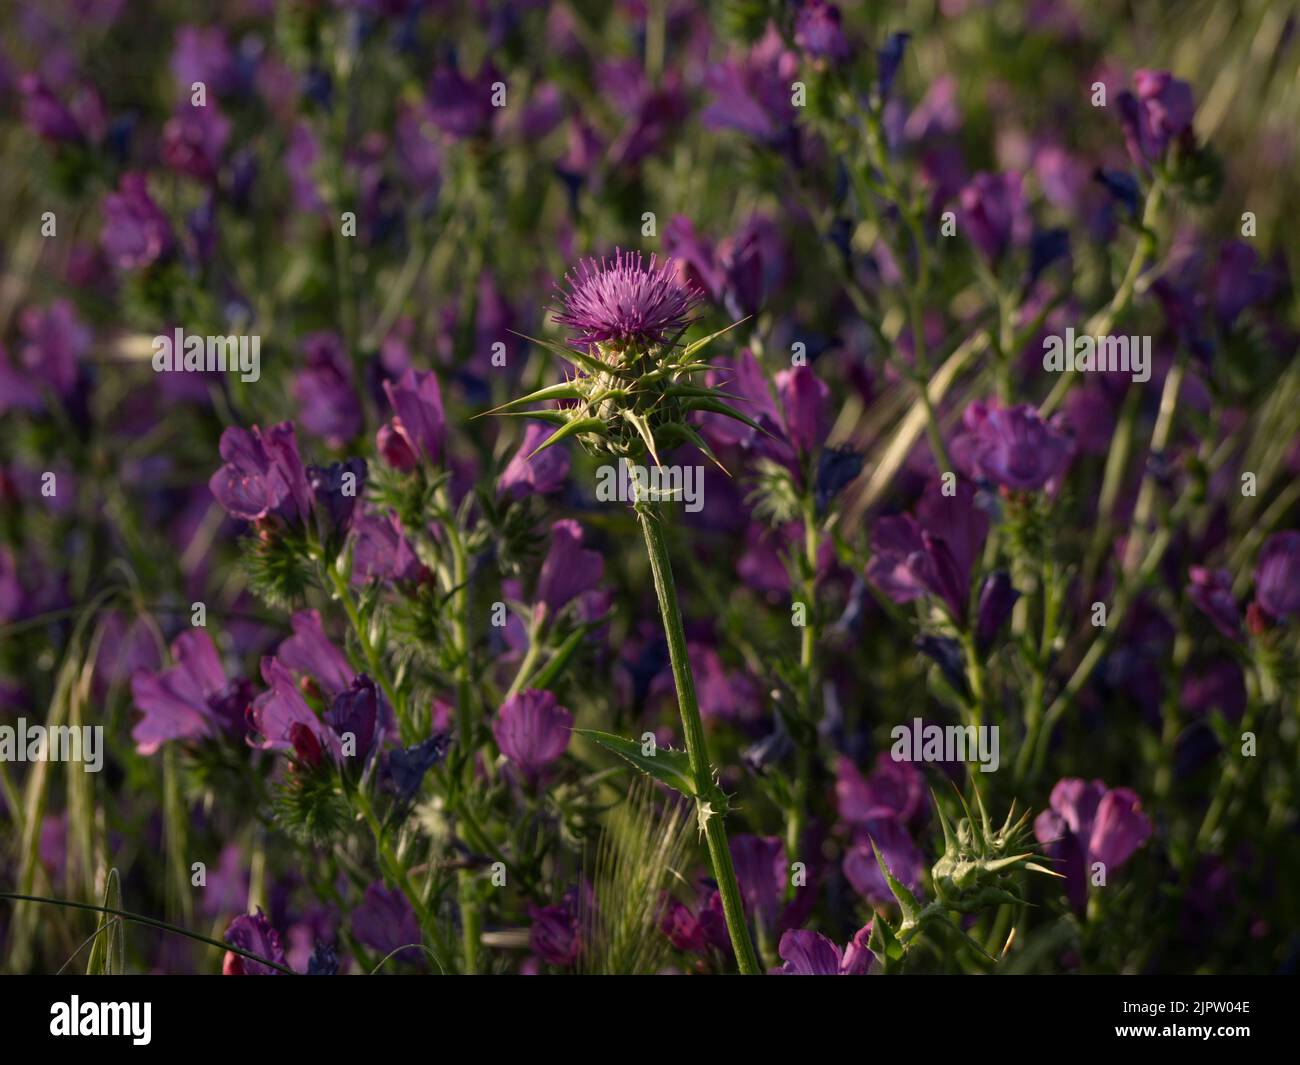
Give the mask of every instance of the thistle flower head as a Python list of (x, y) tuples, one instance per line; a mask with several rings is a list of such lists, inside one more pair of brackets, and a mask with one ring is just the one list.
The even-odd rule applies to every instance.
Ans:
[(670, 259), (659, 265), (654, 254), (645, 265), (640, 253), (625, 253), (617, 249), (612, 263), (606, 258), (586, 260), (566, 276), (568, 290), (563, 297), (563, 309), (553, 317), (556, 322), (574, 331), (574, 345), (586, 348), (593, 344), (607, 344), (619, 348), (663, 343), (684, 330), (691, 322), (693, 309), (703, 295), (694, 285), (678, 276)]

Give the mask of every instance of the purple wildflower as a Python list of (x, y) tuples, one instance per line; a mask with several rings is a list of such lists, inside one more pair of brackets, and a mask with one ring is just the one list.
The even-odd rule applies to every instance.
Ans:
[(140, 754), (152, 755), (164, 742), (205, 738), (224, 730), (240, 730), (244, 710), (251, 698), (251, 689), (242, 681), (229, 682), (212, 639), (204, 629), (193, 629), (178, 636), (170, 648), (176, 665), (157, 673), (142, 669), (135, 672), (131, 681), (133, 700), (144, 716), (132, 729), (132, 737)]
[(529, 912), (532, 923), (530, 934), (530, 947), (541, 960), (550, 965), (563, 968), (573, 965), (580, 955), (582, 946), (578, 919), (569, 905), (553, 905), (542, 907), (530, 905)]
[(530, 782), (536, 783), (544, 770), (563, 754), (569, 743), (573, 722), (573, 716), (558, 703), (553, 693), (529, 689), (510, 697), (502, 706), (492, 726), (497, 744), (504, 756), (521, 770)]
[(691, 312), (702, 295), (694, 287), (680, 279), (671, 260), (659, 265), (655, 256), (644, 266), (640, 252), (626, 254), (617, 248), (614, 261), (589, 259), (580, 263), (575, 272), (565, 276), (570, 290), (564, 294), (564, 310), (553, 317), (556, 322), (571, 328), (576, 333), (572, 343), (578, 347), (609, 342), (618, 346), (662, 343), (683, 331), (691, 321)]
[(117, 191), (106, 196), (103, 203), (104, 224), (101, 236), (102, 245), (112, 264), (121, 270), (136, 270), (151, 265), (171, 250), (174, 241), (170, 224), (148, 193), (145, 175), (137, 171), (121, 175)]
[(1089, 782), (1076, 778), (1064, 778), (1056, 784), (1050, 796), (1050, 808), (1039, 814), (1034, 823), (1035, 834), (1048, 856), (1062, 863), (1057, 867), (1067, 878), (1066, 891), (1075, 909), (1082, 909), (1086, 901), (1093, 863), (1102, 862), (1108, 877), (1114, 874), (1151, 835), (1153, 826), (1142, 810), (1138, 796), (1128, 788), (1108, 789), (1100, 779)]
[(541, 568), (536, 591), (536, 600), (553, 614), (564, 608), (569, 602), (596, 588), (604, 575), (604, 560), (600, 553), (583, 547), (583, 529), (576, 520), (564, 519), (554, 523), (551, 528), (551, 546)]
[(333, 447), (342, 447), (362, 430), (363, 422), (361, 406), (353, 387), (350, 362), (343, 341), (335, 332), (323, 331), (308, 335), (303, 341), (305, 368), (298, 372), (293, 385), (294, 396), (299, 406), (301, 423), (311, 432), (323, 438)]
[(220, 111), (214, 101), (198, 108), (186, 102), (180, 105), (175, 113), (164, 126), (161, 153), (164, 163), (171, 169), (202, 182), (210, 182), (215, 179), (222, 155), (231, 134), (231, 123)]
[(1070, 457), (1071, 449), (1068, 438), (1041, 418), (1032, 406), (1002, 407), (994, 403), (975, 402), (968, 407), (963, 416), (964, 431), (953, 440), (952, 449), (954, 460), (963, 473), (976, 479), (990, 481), (1013, 490), (1030, 491), (1040, 489), (1062, 472)]
[(1031, 229), (1031, 222), (1021, 186), (1021, 176), (1017, 173), (979, 173), (961, 190), (960, 197), (964, 229), (986, 260), (995, 267), (1011, 247), (1027, 244)]
[(220, 442), (220, 454), (225, 461), (208, 482), (214, 497), (232, 517), (248, 521), (259, 521), (272, 515), (288, 520), (305, 520), (311, 510), (312, 496), (298, 451), (295, 430), (291, 422), (282, 422), (263, 431), (255, 425), (250, 431), (232, 425), (223, 432)]
[(841, 16), (838, 8), (822, 0), (803, 0), (795, 15), (795, 42), (812, 59), (837, 65), (849, 58), (851, 51), (849, 43), (841, 27)]
[[(386, 956), (400, 948), (422, 943), (422, 939), (417, 918), (407, 898), (400, 890), (387, 888), (382, 882), (377, 881), (370, 884), (365, 890), (362, 903), (351, 914), (352, 931), (358, 942)], [(418, 961), (422, 956), (418, 950), (401, 950), (395, 957), (405, 961)]]
[(409, 469), (422, 460), (435, 464), (441, 460), (446, 438), (446, 425), (438, 379), (433, 372), (407, 369), (396, 382), (384, 381), (384, 390), (395, 413), (391, 421), (379, 432), (378, 445), (386, 460), (397, 469)]
[(1260, 551), (1255, 572), (1256, 602), (1272, 619), (1283, 619), (1300, 610), (1300, 531), (1288, 530), (1271, 536)]
[(1012, 609), (1020, 594), (1012, 585), (1010, 576), (1006, 571), (1000, 570), (991, 573), (987, 576), (981, 589), (978, 602), (976, 626), (976, 641), (980, 648), (987, 649), (1002, 626), (1011, 615)]
[(547, 495), (562, 488), (570, 470), (570, 456), (563, 446), (552, 447), (530, 458), (533, 454), (555, 431), (555, 427), (533, 422), (527, 426), (519, 448), (502, 473), (497, 484), (498, 491), (508, 498), (518, 500), (532, 494)]
[(873, 956), (867, 947), (871, 926), (870, 922), (858, 931), (843, 951), (824, 935), (813, 931), (793, 929), (786, 931), (779, 942), (778, 953), (785, 965), (775, 972), (781, 975), (830, 976), (845, 975), (865, 975), (871, 963)]
[[(281, 965), (285, 965), (286, 957), (279, 935), (259, 907), (255, 914), (237, 916), (227, 929), (224, 938), (227, 943)], [(226, 952), (223, 964), (223, 974), (257, 976), (283, 975), (280, 970), (232, 952)]]
[(1145, 169), (1162, 159), (1173, 140), (1190, 140), (1194, 106), (1192, 91), (1188, 84), (1176, 79), (1167, 71), (1138, 70), (1134, 76), (1136, 94), (1126, 91), (1119, 95), (1118, 104), (1121, 124), (1129, 154), (1134, 163)]
[(925, 862), (922, 854), (901, 822), (891, 817), (872, 817), (863, 822), (858, 831), (854, 845), (845, 855), (842, 866), (845, 877), (857, 892), (873, 904), (893, 904), (895, 900), (880, 870), (872, 845), (873, 840), (893, 877), (915, 892), (919, 891)]
[(1231, 574), (1226, 570), (1212, 570), (1199, 566), (1191, 566), (1189, 572), (1188, 597), (1214, 624), (1225, 637), (1236, 640), (1241, 637), (1241, 617), (1237, 602), (1233, 594)]

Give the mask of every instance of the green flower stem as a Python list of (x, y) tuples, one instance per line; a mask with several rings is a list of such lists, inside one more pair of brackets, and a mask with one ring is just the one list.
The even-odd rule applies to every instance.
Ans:
[[(1148, 193), (1144, 206), (1140, 233), (1124, 277), (1109, 304), (1090, 319), (1085, 328), (1087, 334), (1095, 337), (1107, 335), (1117, 319), (1122, 315), (1132, 301), (1138, 279), (1149, 261), (1155, 254), (1157, 241), (1153, 228), (1163, 202), (1164, 185), (1161, 179), (1157, 177)], [(1040, 414), (1045, 420), (1059, 407), (1074, 384), (1077, 374), (1064, 373), (1039, 408)]]
[(336, 596), (341, 602), (359, 642), (368, 667), (373, 676), (373, 680), (380, 685), (394, 711), (400, 713), (401, 706), (383, 670), (378, 649), (374, 646), (364, 625), (354, 599), (344, 577), (334, 565), (325, 565)]
[(810, 494), (803, 503), (804, 545), (803, 569), (805, 574), (802, 593), (806, 610), (805, 623), (801, 631), (800, 673), (804, 683), (803, 712), (810, 735), (797, 737), (795, 793), (787, 814), (786, 835), (786, 853), (790, 861), (796, 860), (806, 822), (813, 752), (816, 741), (815, 727), (821, 716), (817, 703), (818, 673), (816, 658), (817, 627), (814, 606), (816, 571), (820, 544), (814, 502)]
[(541, 643), (543, 618), (535, 611), (528, 630), (528, 647), (514, 678), (504, 697), (503, 702), (518, 694), (523, 689), (533, 673), (541, 652)]
[(450, 958), (450, 953), (437, 928), (435, 912), (426, 907), (422, 896), (410, 879), (408, 872), (394, 852), (374, 811), (373, 807), (363, 789), (357, 788), (351, 792), (372, 834), (380, 860), (387, 874), (407, 898), (414, 910), (420, 927), (434, 944), (435, 958), (440, 968), (446, 971), (445, 961)]
[[(714, 787), (708, 751), (686, 647), (684, 628), (678, 604), (668, 551), (662, 528), (662, 514), (658, 506), (639, 500), (636, 510), (644, 536), (668, 646), (688, 755), (698, 795), (705, 795)], [(745, 975), (760, 975), (761, 971), (749, 934), (721, 813), (706, 809), (706, 800), (696, 797), (697, 812), (703, 824), (715, 879), (719, 888), (727, 927), (740, 970)]]
[[(1171, 435), (1177, 404), (1186, 365), (1186, 356), (1180, 352), (1166, 377), (1148, 454), (1149, 458), (1153, 458), (1165, 450)], [(1131, 570), (1141, 557), (1148, 526), (1156, 501), (1157, 486), (1149, 464), (1142, 478), (1132, 524), (1132, 534), (1126, 547), (1125, 568)]]

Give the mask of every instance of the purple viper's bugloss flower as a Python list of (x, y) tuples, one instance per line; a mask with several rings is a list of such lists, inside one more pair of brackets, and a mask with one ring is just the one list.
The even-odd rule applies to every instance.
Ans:
[[(366, 887), (361, 905), (351, 912), (351, 929), (358, 942), (376, 951), (382, 958), (401, 948), (421, 944), (422, 939), (417, 918), (406, 896), (396, 888), (389, 889), (379, 880)], [(422, 953), (415, 949), (401, 950), (396, 956), (400, 960), (416, 962), (422, 958)]]
[(389, 463), (399, 469), (409, 469), (421, 459), (435, 465), (442, 459), (446, 437), (446, 423), (438, 380), (433, 371), (418, 371), (408, 368), (396, 382), (384, 381), (383, 387), (394, 412), (394, 417), (380, 432), (378, 440), (379, 449)]
[(150, 266), (170, 251), (174, 242), (170, 222), (148, 194), (145, 174), (138, 172), (128, 172), (121, 175), (117, 191), (106, 195), (103, 204), (104, 223), (101, 233), (101, 243), (111, 263), (120, 270), (128, 271)]
[(435, 125), (450, 137), (457, 139), (471, 138), (486, 132), (491, 125), (495, 109), (492, 104), (493, 84), (501, 79), (489, 62), (472, 78), (467, 78), (453, 65), (447, 64), (439, 67), (430, 78), (427, 97), (428, 114)]
[(1152, 824), (1142, 810), (1138, 795), (1128, 788), (1108, 789), (1100, 779), (1088, 782), (1078, 778), (1062, 778), (1054, 787), (1050, 797), (1050, 808), (1039, 814), (1034, 823), (1035, 836), (1044, 847), (1045, 853), (1059, 863), (1054, 868), (1067, 878), (1066, 892), (1076, 910), (1085, 906), (1094, 863), (1103, 863), (1108, 880), (1152, 834)]
[[(314, 500), (318, 529), (326, 543), (338, 536), (345, 536), (350, 529), (357, 499), (364, 494), (367, 468), (364, 458), (354, 457), (324, 467), (308, 466), (305, 473)], [(350, 475), (352, 480), (344, 481)]]
[(413, 581), (419, 580), (426, 572), (405, 535), (400, 519), (396, 513), (390, 512), (385, 514), (365, 513), (354, 516), (351, 531), (353, 550), (353, 581), (359, 583), (374, 578)]
[(878, 96), (882, 101), (889, 96), (895, 79), (902, 62), (911, 33), (897, 32), (890, 35), (883, 46), (877, 50), (877, 74), (876, 83)]
[[(259, 907), (256, 913), (237, 916), (227, 929), (223, 938), (229, 944), (281, 965), (286, 964), (286, 956), (278, 933), (272, 926)], [(239, 975), (258, 976), (285, 975), (279, 970), (241, 955), (227, 952), (223, 964), (223, 975)]]
[(530, 948), (543, 962), (556, 967), (564, 968), (573, 965), (578, 959), (582, 948), (579, 921), (568, 905), (552, 905), (540, 907), (530, 904), (529, 913), (532, 923), (530, 933)]
[(72, 113), (37, 75), (27, 74), (22, 77), (19, 84), (23, 96), (22, 113), (23, 121), (30, 129), (43, 139), (54, 142), (80, 142), (85, 138), (80, 124)]
[(31, 307), (24, 309), (19, 318), (19, 326), (24, 342), (19, 351), (22, 363), (34, 381), (45, 382), (59, 397), (68, 398), (76, 388), (80, 361), (89, 353), (93, 334), (81, 321), (70, 301), (60, 298), (44, 308)]
[(1289, 530), (1272, 535), (1260, 551), (1255, 572), (1255, 602), (1273, 619), (1284, 619), (1300, 610), (1300, 531)]
[(249, 521), (258, 521), (273, 515), (288, 521), (305, 521), (312, 510), (312, 494), (298, 451), (295, 428), (291, 422), (282, 422), (264, 431), (255, 426), (249, 431), (232, 425), (223, 432), (219, 447), (224, 463), (209, 480), (209, 487), (214, 497), (233, 518)]
[(938, 484), (932, 484), (917, 506), (917, 518), (907, 515), (879, 518), (872, 529), (871, 554), (865, 573), (867, 579), (897, 603), (909, 602), (927, 593), (940, 597), (956, 620), (964, 619), (973, 566), (988, 534), (988, 517), (975, 503), (975, 492), (968, 483), (960, 481), (954, 496), (944, 496)]
[(573, 519), (562, 519), (551, 526), (551, 546), (540, 570), (535, 597), (552, 615), (562, 609), (571, 601), (596, 588), (604, 576), (604, 559), (600, 553), (583, 547), (584, 532), (581, 525)]
[(785, 965), (776, 972), (783, 975), (840, 976), (843, 959), (841, 949), (825, 936), (813, 931), (790, 929), (783, 934), (779, 942), (778, 953)]
[[(248, 712), (250, 735), (248, 739), (250, 745), (261, 749), (303, 752), (306, 744), (318, 755), (327, 750), (336, 762), (340, 757), (340, 744), (337, 736), (309, 707), (288, 669), (277, 658), (263, 657), (261, 664), (262, 677), (269, 689), (257, 696)], [(303, 730), (310, 734), (310, 741)]]
[(1241, 638), (1241, 614), (1232, 589), (1232, 577), (1228, 570), (1212, 570), (1199, 566), (1191, 566), (1189, 570), (1189, 583), (1186, 590), (1189, 598), (1214, 624), (1217, 629), (1227, 638), (1237, 640)]
[(778, 836), (764, 837), (751, 834), (740, 834), (731, 838), (729, 845), (738, 884), (748, 913), (767, 928), (773, 928), (779, 915), (788, 873), (784, 846)]
[(991, 646), (995, 637), (1010, 616), (1020, 594), (1012, 585), (1010, 576), (1005, 570), (991, 572), (986, 578), (979, 594), (976, 625), (976, 643), (983, 650)]
[(303, 677), (310, 677), (328, 697), (349, 689), (355, 675), (346, 658), (324, 633), (319, 612), (313, 609), (299, 611), (293, 614), (291, 620), (293, 635), (283, 641), (274, 655), (285, 668)]
[(520, 446), (498, 479), (497, 488), (502, 495), (511, 500), (520, 500), (531, 494), (546, 495), (559, 491), (564, 485), (570, 471), (570, 456), (564, 446), (551, 447), (536, 455), (532, 454), (556, 431), (555, 427), (537, 422), (529, 422)]
[(493, 734), (503, 755), (523, 772), (528, 781), (535, 783), (549, 766), (563, 754), (569, 744), (574, 718), (564, 707), (560, 706), (552, 692), (528, 689), (510, 697), (501, 707), (492, 725)]
[[(135, 705), (145, 715), (131, 730), (139, 754), (152, 755), (164, 743), (175, 740), (193, 740), (211, 736), (224, 729), (239, 727), (250, 694), (245, 688), (229, 685), (215, 646), (205, 629), (199, 628), (180, 634), (172, 644), (171, 653), (176, 665), (157, 673), (141, 669), (132, 675), (131, 688)], [(242, 700), (242, 705), (234, 706), (231, 701)]]
[(1006, 408), (993, 403), (986, 404), (977, 401), (969, 405), (963, 416), (964, 431), (952, 441), (953, 459), (964, 474), (978, 480), (987, 480), (1012, 490), (1029, 491), (1040, 489), (1063, 471), (1071, 455), (1070, 442), (1066, 436), (1041, 418), (1034, 407), (1027, 405)]
[(293, 385), (293, 394), (299, 408), (299, 419), (308, 430), (326, 440), (331, 447), (340, 448), (357, 436), (364, 425), (360, 401), (353, 387), (351, 363), (342, 338), (331, 330), (309, 334), (302, 342), (305, 367), (297, 373)]
[(877, 755), (875, 768), (865, 779), (850, 758), (841, 755), (836, 762), (836, 793), (839, 816), (847, 825), (854, 826), (879, 818), (893, 818), (904, 824), (916, 827), (922, 824), (928, 816), (929, 806), (924, 776), (912, 763), (895, 761), (886, 750)]
[(842, 863), (843, 873), (854, 889), (872, 904), (893, 904), (895, 900), (881, 872), (871, 845), (873, 840), (891, 874), (915, 893), (919, 891), (925, 862), (922, 854), (901, 822), (891, 817), (869, 818), (859, 827), (854, 846), (846, 853)]
[(808, 366), (804, 365), (776, 373), (775, 383), (783, 414), (783, 420), (787, 438), (792, 445), (803, 454), (812, 454), (821, 446), (828, 430), (830, 389)]
[(1262, 265), (1257, 251), (1244, 241), (1234, 240), (1225, 244), (1220, 251), (1212, 270), (1213, 304), (1216, 316), (1224, 328), (1230, 328), (1243, 310), (1250, 306), (1266, 302), (1275, 291), (1276, 281), (1274, 271)]
[(662, 343), (680, 334), (692, 321), (692, 312), (702, 294), (679, 276), (672, 260), (659, 264), (653, 254), (647, 266), (639, 253), (626, 253), (617, 248), (613, 262), (607, 258), (583, 260), (575, 271), (565, 276), (569, 291), (563, 293), (563, 309), (554, 315), (554, 321), (574, 331), (573, 345), (579, 348), (607, 342), (618, 346)]
[(803, 0), (796, 12), (794, 22), (795, 42), (810, 58), (838, 65), (848, 59), (851, 53), (851, 48), (841, 26), (841, 15), (838, 8), (822, 0)]
[[(370, 677), (363, 673), (356, 676), (349, 687), (335, 696), (330, 709), (323, 717), (343, 743), (350, 734), (354, 742), (351, 756), (362, 765), (384, 727), (386, 706), (382, 693)], [(345, 758), (349, 753), (344, 749)]]
[(192, 106), (188, 101), (181, 104), (164, 126), (161, 147), (162, 160), (170, 169), (203, 182), (211, 182), (215, 180), (222, 155), (230, 137), (232, 123), (220, 112), (214, 100), (201, 107)]
[(962, 227), (988, 263), (995, 267), (1010, 249), (1027, 244), (1031, 231), (1031, 221), (1021, 185), (1021, 176), (1017, 172), (978, 173), (961, 190)]
[(1135, 94), (1127, 91), (1120, 94), (1118, 104), (1121, 125), (1129, 154), (1133, 162), (1144, 169), (1161, 160), (1173, 141), (1190, 138), (1194, 109), (1194, 101), (1190, 85), (1175, 78), (1167, 71), (1138, 70), (1134, 76)]

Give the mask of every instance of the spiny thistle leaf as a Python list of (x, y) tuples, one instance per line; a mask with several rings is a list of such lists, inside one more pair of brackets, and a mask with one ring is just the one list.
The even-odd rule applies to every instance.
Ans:
[(600, 746), (625, 759), (637, 768), (684, 795), (693, 798), (698, 794), (687, 753), (656, 746), (650, 755), (645, 754), (641, 743), (614, 735), (593, 730), (575, 729), (575, 733), (589, 738)]

